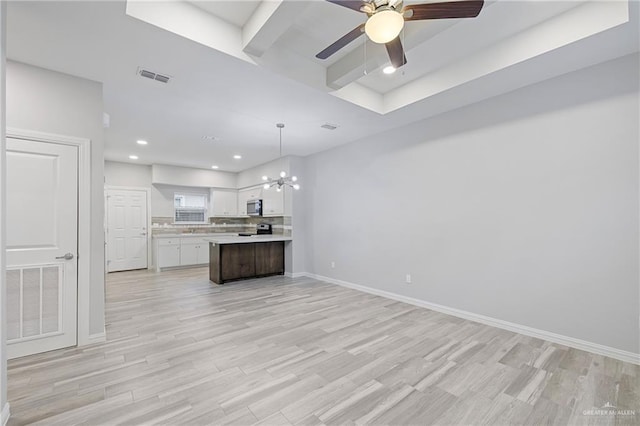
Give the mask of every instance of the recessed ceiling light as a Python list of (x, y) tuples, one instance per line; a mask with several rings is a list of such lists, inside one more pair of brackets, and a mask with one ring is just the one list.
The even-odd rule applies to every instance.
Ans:
[(129, 159), (133, 160), (137, 160), (139, 157), (136, 155), (129, 155)]
[(217, 169), (220, 167), (216, 165), (212, 165), (211, 168), (212, 169)]
[(383, 69), (383, 73), (388, 74), (393, 74), (396, 70), (396, 68), (390, 65)]
[(137, 140), (137, 144), (142, 145), (146, 145), (149, 143), (145, 140)]
[(233, 158), (236, 159), (240, 159), (243, 157), (240, 155), (234, 155)]

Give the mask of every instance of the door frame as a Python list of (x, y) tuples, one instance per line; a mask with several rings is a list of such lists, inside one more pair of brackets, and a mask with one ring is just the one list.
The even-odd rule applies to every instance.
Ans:
[(151, 245), (152, 241), (151, 228), (152, 223), (151, 208), (151, 187), (120, 186), (112, 185), (105, 185), (104, 188), (105, 210), (104, 226), (105, 230), (105, 271), (108, 271), (108, 267), (107, 263), (108, 259), (108, 240), (106, 237), (108, 226), (108, 205), (107, 194), (109, 190), (146, 191), (147, 217), (147, 268), (148, 270), (152, 269), (152, 256)]
[(77, 263), (78, 267), (77, 286), (77, 347), (104, 340), (106, 336), (91, 336), (89, 328), (90, 320), (90, 284), (91, 258), (90, 254), (91, 230), (91, 145), (90, 139), (8, 127), (6, 131), (6, 137), (10, 138), (74, 146), (78, 148), (78, 244)]

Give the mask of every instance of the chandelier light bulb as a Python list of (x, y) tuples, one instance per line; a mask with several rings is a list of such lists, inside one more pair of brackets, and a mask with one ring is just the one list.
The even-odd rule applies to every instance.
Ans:
[(298, 184), (294, 184), (293, 187), (295, 190), (299, 190), (300, 189), (300, 185)]
[(263, 186), (263, 188), (268, 190), (270, 187), (271, 186), (267, 183), (266, 182)]
[(291, 179), (294, 183), (295, 182), (297, 181), (297, 177), (296, 176), (292, 176)]
[(281, 188), (279, 185), (276, 189), (277, 192), (281, 192)]
[(404, 24), (404, 19), (401, 14), (392, 9), (388, 9), (384, 10), (381, 10), (373, 14), (367, 21), (365, 25), (365, 32), (371, 41), (381, 44), (387, 43), (395, 39), (399, 35), (403, 28)]
[(269, 178), (265, 175), (263, 175), (262, 178), (263, 181), (267, 181)]
[(285, 171), (281, 171), (280, 173), (280, 177), (284, 178), (285, 176), (286, 178), (286, 173)]

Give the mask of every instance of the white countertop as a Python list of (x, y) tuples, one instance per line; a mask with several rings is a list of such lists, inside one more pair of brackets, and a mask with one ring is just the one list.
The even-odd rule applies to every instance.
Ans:
[(203, 238), (203, 239), (207, 238), (218, 237), (228, 237), (237, 236), (238, 232), (234, 232), (232, 233), (170, 233), (154, 234), (153, 238), (161, 239), (162, 238)]
[(250, 243), (270, 242), (283, 241), (290, 241), (293, 239), (289, 236), (277, 235), (262, 235), (242, 236), (238, 236), (236, 233), (235, 236), (211, 236), (203, 238), (205, 240), (210, 242), (214, 244), (227, 244)]

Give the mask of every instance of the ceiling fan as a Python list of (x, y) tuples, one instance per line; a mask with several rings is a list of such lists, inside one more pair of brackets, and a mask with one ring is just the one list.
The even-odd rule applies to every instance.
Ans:
[(399, 68), (407, 62), (399, 35), (403, 28), (405, 21), (458, 18), (472, 18), (478, 16), (484, 4), (484, 0), (469, 0), (403, 5), (403, 0), (325, 0), (331, 3), (359, 12), (365, 13), (368, 17), (367, 21), (345, 35), (316, 55), (320, 60), (328, 58), (364, 33), (375, 43), (385, 44), (393, 68)]

